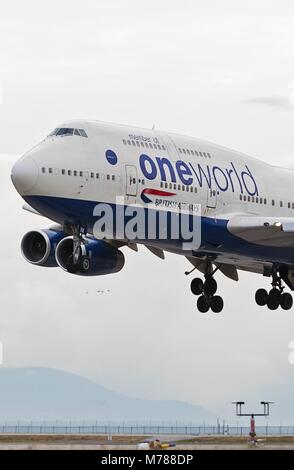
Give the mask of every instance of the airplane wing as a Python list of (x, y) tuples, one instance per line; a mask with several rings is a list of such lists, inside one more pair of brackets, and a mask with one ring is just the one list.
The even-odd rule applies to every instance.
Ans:
[(252, 243), (268, 246), (277, 247), (294, 247), (294, 218), (286, 217), (263, 217), (251, 215), (236, 215), (231, 218), (228, 223), (227, 228), (232, 234)]
[(43, 214), (41, 214), (28, 204), (27, 203), (23, 205), (22, 208), (27, 211), (36, 215), (38, 215), (43, 217), (45, 217), (41, 215)]

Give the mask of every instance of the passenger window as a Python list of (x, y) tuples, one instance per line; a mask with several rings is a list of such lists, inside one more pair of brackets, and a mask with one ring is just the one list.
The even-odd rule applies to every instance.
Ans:
[(79, 174), (80, 177), (83, 177), (83, 171), (80, 171)]
[(45, 173), (46, 171), (45, 167), (42, 168), (42, 173)]

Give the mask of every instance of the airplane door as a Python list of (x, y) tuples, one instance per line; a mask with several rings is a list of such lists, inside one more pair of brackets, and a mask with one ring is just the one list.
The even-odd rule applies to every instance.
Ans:
[(214, 209), (217, 207), (217, 190), (216, 185), (213, 181), (211, 183), (211, 187), (207, 189), (207, 208)]
[(126, 165), (126, 190), (127, 202), (134, 202), (136, 201), (138, 186), (137, 168), (133, 165)]

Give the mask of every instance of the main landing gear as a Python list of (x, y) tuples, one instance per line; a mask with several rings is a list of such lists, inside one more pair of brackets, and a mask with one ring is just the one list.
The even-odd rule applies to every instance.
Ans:
[(255, 298), (256, 303), (260, 306), (267, 306), (271, 310), (276, 310), (280, 306), (282, 309), (287, 310), (291, 309), (293, 302), (292, 294), (283, 292), (285, 287), (282, 285), (282, 281), (279, 275), (278, 275), (276, 271), (273, 275), (272, 288), (268, 293), (265, 289), (259, 289), (256, 291)]
[(83, 237), (87, 234), (86, 229), (79, 225), (75, 225), (71, 227), (73, 235), (73, 250), (71, 254), (67, 257), (66, 265), (67, 271), (71, 273), (75, 273), (79, 272), (85, 274), (90, 270), (91, 264), (90, 257), (85, 254), (86, 253), (84, 245), (84, 241)]
[(223, 299), (219, 295), (215, 295), (217, 291), (217, 283), (213, 276), (216, 271), (212, 272), (211, 269), (205, 275), (205, 282), (200, 278), (196, 278), (191, 281), (191, 290), (194, 295), (199, 296), (197, 302), (197, 307), (200, 313), (204, 313), (208, 312), (210, 308), (214, 313), (219, 313), (222, 311), (224, 304)]

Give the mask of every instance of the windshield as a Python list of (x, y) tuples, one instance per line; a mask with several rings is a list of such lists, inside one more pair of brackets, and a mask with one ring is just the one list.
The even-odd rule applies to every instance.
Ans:
[(88, 137), (86, 132), (84, 129), (64, 128), (57, 128), (49, 134), (49, 137), (54, 136), (63, 136), (61, 137), (67, 136), (71, 136), (75, 135), (81, 137)]

